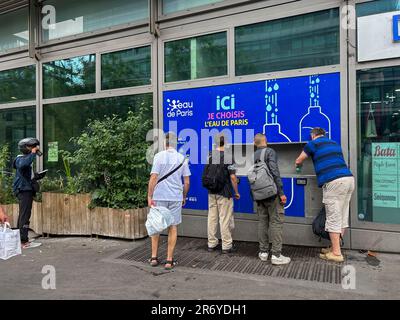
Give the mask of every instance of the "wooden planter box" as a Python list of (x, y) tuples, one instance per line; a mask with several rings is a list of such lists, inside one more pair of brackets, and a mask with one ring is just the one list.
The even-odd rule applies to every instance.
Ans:
[(145, 223), (149, 209), (145, 208), (125, 210), (117, 209), (97, 207), (91, 210), (92, 220), (92, 232), (94, 235), (98, 235), (118, 238), (131, 239), (139, 239), (147, 236), (147, 231), (145, 227)]
[[(42, 227), (43, 223), (42, 216), (42, 203), (34, 201), (33, 204), (32, 208), (32, 212), (30, 222), (30, 227), (34, 232), (38, 234), (42, 234), (43, 233), (43, 229)], [(7, 205), (1, 205), (6, 213), (8, 215), (10, 224), (12, 228), (17, 228), (18, 224), (19, 206), (18, 204), (11, 204)]]
[[(34, 202), (31, 217), (30, 228), (38, 234), (69, 235), (99, 235), (103, 236), (127, 239), (139, 239), (147, 236), (147, 231), (145, 227), (145, 223), (149, 209), (147, 208), (125, 210), (97, 207), (92, 210), (88, 208), (91, 199), (89, 194), (82, 194), (72, 195), (57, 193), (44, 192), (42, 195), (42, 203)], [(12, 227), (17, 227), (19, 204), (3, 205), (3, 207), (6, 213), (9, 217), (10, 223)]]
[(86, 194), (68, 195), (68, 194), (44, 192), (42, 195), (42, 209), (43, 229), (43, 233), (59, 235), (92, 235), (91, 226), (91, 213), (88, 207), (90, 200), (90, 195)]

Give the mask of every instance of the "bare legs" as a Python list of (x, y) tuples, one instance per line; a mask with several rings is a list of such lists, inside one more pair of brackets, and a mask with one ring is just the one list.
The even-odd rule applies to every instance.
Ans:
[[(167, 258), (168, 262), (173, 260), (174, 252), (177, 240), (177, 226), (170, 226), (168, 229), (168, 241)], [(152, 249), (152, 257), (157, 257), (158, 253), (158, 248), (160, 235), (156, 235), (151, 237)]]
[(341, 255), (340, 240), (340, 233), (334, 233), (330, 232), (329, 234), (330, 236), (332, 248), (332, 253), (335, 255), (339, 256)]

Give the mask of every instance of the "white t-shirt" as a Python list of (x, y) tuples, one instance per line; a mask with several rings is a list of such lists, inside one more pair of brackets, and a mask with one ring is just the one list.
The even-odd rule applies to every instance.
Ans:
[[(186, 160), (182, 167), (171, 175), (166, 179), (156, 185), (153, 196), (153, 200), (158, 201), (183, 201), (183, 186), (182, 177), (190, 176), (191, 174), (187, 161)], [(151, 174), (158, 174), (158, 180), (170, 172), (184, 161), (185, 157), (172, 148), (170, 148), (156, 154), (154, 158)]]

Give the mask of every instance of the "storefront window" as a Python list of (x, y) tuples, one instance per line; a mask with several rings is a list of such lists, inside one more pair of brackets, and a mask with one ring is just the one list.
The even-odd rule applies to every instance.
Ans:
[(151, 84), (151, 50), (149, 45), (144, 47), (137, 48), (104, 54), (101, 56), (102, 90), (137, 86)]
[(0, 14), (0, 53), (5, 51), (27, 46), (29, 41), (28, 24), (28, 8), (24, 8), (15, 11), (3, 14)]
[(358, 151), (358, 216), (360, 220), (384, 223), (400, 223), (400, 66), (359, 71), (357, 73), (358, 105), (358, 140), (359, 144)]
[[(43, 5), (52, 5), (55, 11), (55, 20), (57, 22), (53, 25), (49, 24), (47, 28), (42, 28), (42, 37), (44, 42), (55, 39), (103, 29), (137, 21), (147, 19), (149, 14), (148, 5), (148, 0), (115, 0), (111, 1), (107, 0), (87, 0), (83, 1), (77, 0), (46, 0)], [(52, 12), (50, 11), (43, 15), (44, 20)]]
[(227, 41), (226, 32), (219, 33), (168, 42), (165, 43), (165, 82), (188, 80), (226, 75), (227, 73)]
[(376, 14), (400, 10), (400, 0), (375, 0), (377, 1), (373, 1), (365, 3), (357, 4), (357, 15), (358, 17)]
[(67, 59), (54, 61), (43, 64), (43, 98), (51, 98), (83, 94), (94, 93), (95, 91), (95, 54), (83, 56)]
[(255, 24), (243, 26), (235, 28), (235, 55), (236, 75), (243, 75), (320, 66), (338, 64), (340, 60), (339, 43), (339, 13), (338, 9), (333, 9), (271, 21)]
[(22, 107), (24, 108), (4, 109), (0, 109), (0, 146), (7, 144), (11, 153), (12, 157), (14, 157), (19, 153), (17, 145), (20, 140), (27, 137), (36, 137), (36, 129), (35, 125), (36, 119), (36, 114), (35, 107)]
[(153, 115), (152, 102), (152, 93), (130, 96), (126, 96), (87, 100), (45, 105), (43, 109), (44, 141), (44, 164), (45, 168), (50, 170), (51, 175), (59, 174), (64, 172), (62, 159), (57, 154), (54, 150), (61, 150), (74, 151), (74, 145), (70, 142), (70, 138), (79, 136), (86, 127), (89, 120), (101, 119), (106, 116), (110, 116), (115, 115), (124, 117), (129, 110), (135, 111), (140, 107), (145, 107), (148, 113), (148, 118), (152, 119)]
[(30, 100), (34, 100), (36, 95), (36, 69), (34, 65), (13, 69), (0, 71), (0, 103), (6, 103), (22, 101)]
[(167, 14), (189, 9), (200, 6), (212, 4), (224, 1), (225, 0), (189, 0), (191, 1), (183, 0), (163, 0), (163, 14)]

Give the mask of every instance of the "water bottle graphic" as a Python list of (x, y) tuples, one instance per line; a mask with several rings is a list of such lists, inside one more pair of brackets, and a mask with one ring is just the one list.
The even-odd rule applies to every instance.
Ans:
[(278, 114), (279, 110), (278, 105), (278, 95), (279, 85), (276, 80), (267, 80), (265, 83), (265, 88), (266, 92), (265, 97), (266, 110), (265, 117), (266, 117), (264, 126), (263, 127), (263, 132), (268, 138), (268, 142), (274, 143), (291, 142), (288, 136), (281, 131), (281, 127), (278, 121)]
[(311, 129), (315, 127), (320, 127), (326, 130), (327, 137), (331, 138), (331, 122), (328, 116), (324, 114), (321, 107), (319, 103), (319, 87), (320, 81), (319, 76), (310, 76), (310, 82), (309, 91), (310, 95), (308, 112), (301, 119), (299, 125), (299, 135), (300, 141), (305, 142), (309, 141), (311, 139), (310, 134)]
[[(276, 80), (266, 80), (265, 83), (265, 92), (266, 90), (265, 99), (266, 110), (265, 115), (265, 123), (263, 126), (263, 132), (267, 137), (268, 143), (280, 143), (291, 142), (290, 138), (285, 134), (281, 130), (281, 126), (278, 120), (278, 114), (279, 110), (278, 105), (278, 95), (279, 85)], [(294, 198), (294, 179), (290, 178), (290, 192), (286, 194), (288, 201), (284, 208), (287, 209), (292, 205)]]

